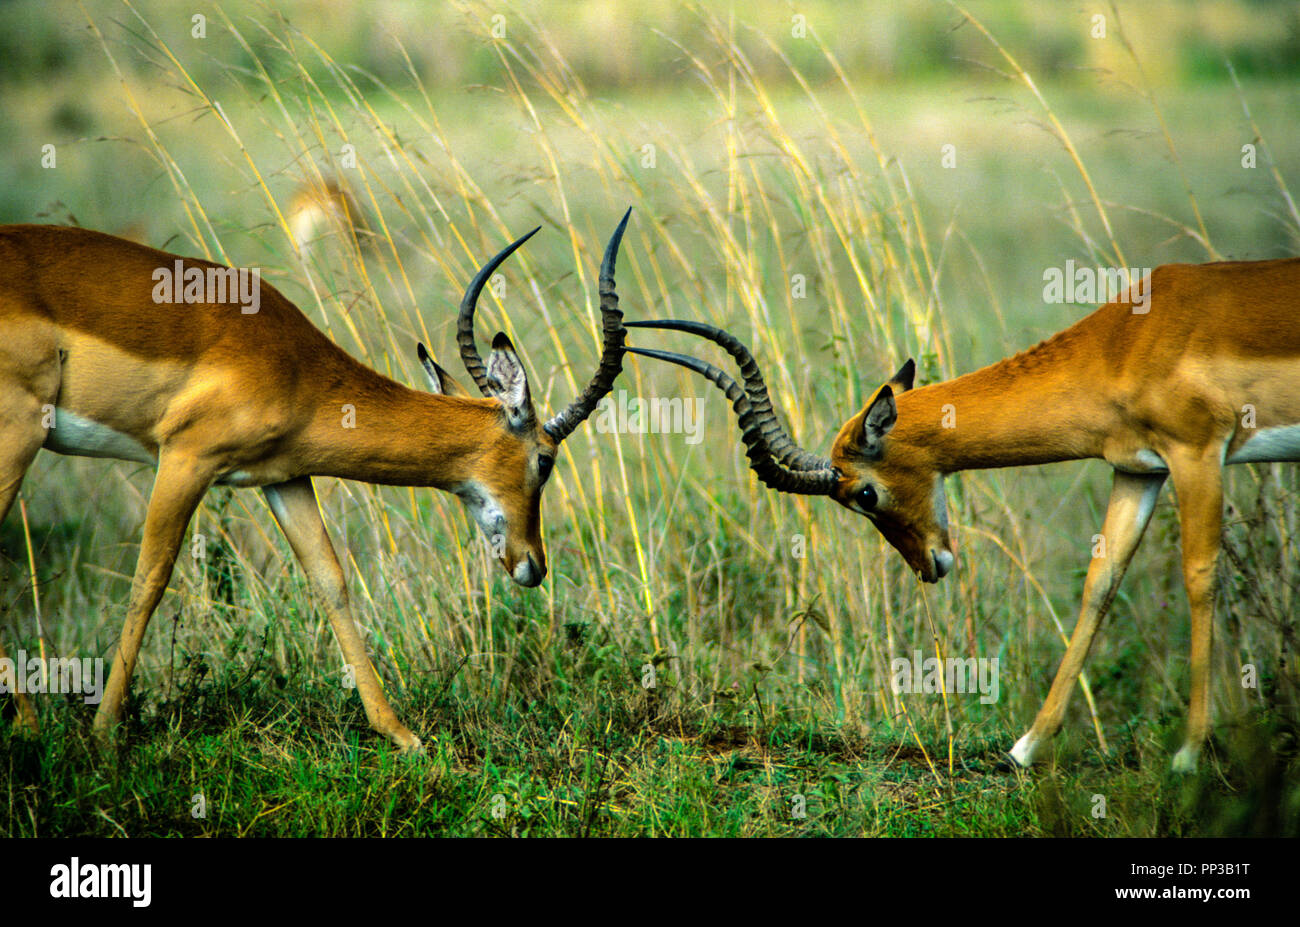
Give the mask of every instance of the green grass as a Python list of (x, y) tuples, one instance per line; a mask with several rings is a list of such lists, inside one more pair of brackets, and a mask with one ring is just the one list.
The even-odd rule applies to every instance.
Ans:
[(599, 684), (589, 665), (603, 660), (586, 647), (568, 655), (581, 682), (546, 694), (518, 692), (494, 702), (456, 698), (434, 673), (395, 701), (416, 729), (438, 734), (425, 757), (402, 757), (370, 734), (358, 701), (304, 672), (287, 678), (266, 670), (234, 679), (220, 672), (184, 686), (130, 719), (130, 734), (110, 761), (92, 747), (88, 712), (67, 704), (46, 715), (45, 734), (36, 742), (0, 734), (5, 781), (4, 832), (14, 835), (414, 836), (418, 835), (617, 836), (1154, 836), (1295, 834), (1300, 826), (1300, 801), (1278, 794), (1282, 768), (1262, 730), (1239, 739), (1258, 751), (1242, 764), (1214, 762), (1190, 781), (1167, 773), (1167, 748), (1177, 732), (1135, 737), (1107, 761), (1087, 749), (1028, 775), (998, 768), (1011, 728), (989, 726), (960, 737), (954, 773), (935, 772), (928, 760), (943, 755), (944, 742), (930, 737), (924, 751), (901, 729), (848, 730), (829, 721), (748, 699), (690, 705), (637, 687), (616, 660)]
[[(763, 492), (746, 468), (729, 408), (707, 385), (661, 365), (629, 361), (617, 386), (638, 395), (702, 397), (704, 440), (575, 432), (542, 502), (551, 572), (539, 590), (515, 588), (488, 559), (460, 505), (444, 495), (323, 480), (317, 484), (371, 651), (400, 714), (431, 746), (426, 761), (402, 761), (368, 730), (325, 622), (256, 492), (214, 489), (191, 526), (206, 555), (183, 557), (142, 649), (124, 747), (109, 765), (87, 746), (92, 706), (39, 699), (45, 732), (31, 743), (0, 725), (0, 832), (18, 834), (1090, 834), (1295, 833), (1300, 829), (1295, 615), (1300, 609), (1297, 467), (1248, 467), (1231, 472), (1216, 633), (1214, 748), (1201, 776), (1183, 783), (1166, 775), (1185, 713), (1187, 633), (1173, 506), (1164, 497), (1088, 664), (1096, 711), (1076, 693), (1054, 764), (1025, 776), (995, 768), (1044, 698), (1072, 621), (1107, 487), (1101, 462), (959, 475), (948, 482), (959, 543), (957, 572), (937, 588), (921, 587), (867, 523), (826, 502)], [(211, 17), (206, 45), (190, 42), (156, 7), (90, 6), (96, 27), (62, 76), (1, 87), (0, 128), (27, 144), (0, 161), (0, 219), (77, 222), (174, 250), (257, 266), (343, 347), (401, 381), (417, 385), (416, 338), (454, 372), (453, 309), (477, 262), (537, 222), (546, 227), (505, 269), (505, 300), (484, 299), (478, 332), (504, 327), (523, 350), (540, 407), (560, 407), (595, 362), (594, 262), (623, 208), (636, 207), (617, 275), (628, 318), (680, 315), (725, 324), (755, 347), (783, 416), (804, 445), (824, 450), (840, 422), (909, 354), (928, 382), (971, 370), (1062, 328), (1090, 308), (1042, 303), (1042, 268), (1066, 262), (1140, 264), (1295, 253), (1300, 230), (1286, 185), (1300, 174), (1295, 82), (1258, 74), (1242, 87), (1174, 81), (1148, 30), (1134, 33), (1150, 86), (1118, 42), (1100, 51), (1108, 69), (1024, 83), (1033, 39), (991, 22), (1010, 63), (968, 25), (953, 40), (983, 65), (907, 85), (860, 80), (836, 65), (862, 56), (862, 38), (821, 22), (806, 45), (790, 46), (785, 24), (729, 23), (688, 5), (638, 40), (644, 79), (587, 86), (573, 76), (563, 19), (513, 18), (507, 42), (491, 40), (487, 6), (461, 4), (454, 38), (472, 51), (474, 85), (404, 71), (391, 44), (381, 85), (349, 65), (357, 49), (319, 24), (237, 4)], [(24, 481), (44, 633), (55, 654), (111, 657), (119, 631), (152, 475), (144, 466), (41, 455)], [(1000, 659), (1000, 701), (892, 692), (889, 661), (936, 642), (945, 655)], [(300, 254), (281, 221), (296, 188), (323, 174), (345, 178), (374, 234), (339, 228)], [(10, 652), (40, 645), (18, 508), (0, 531), (0, 628)], [(1260, 137), (1260, 167), (1241, 169), (1241, 144)], [(46, 139), (59, 147), (58, 168), (43, 170), (35, 153)], [(358, 169), (340, 167), (342, 144), (357, 146)], [(207, 818), (189, 816), (195, 793), (207, 797)], [(957, 168), (942, 167), (942, 145), (956, 145)], [(807, 818), (790, 817), (794, 795), (807, 798)], [(1259, 688), (1239, 684), (1245, 666), (1258, 670)]]

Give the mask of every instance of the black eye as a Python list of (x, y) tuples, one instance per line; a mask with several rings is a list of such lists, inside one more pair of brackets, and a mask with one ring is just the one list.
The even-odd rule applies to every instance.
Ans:
[(867, 485), (858, 495), (857, 500), (861, 507), (866, 511), (872, 511), (875, 507), (877, 503), (877, 493), (873, 486)]
[(554, 462), (554, 458), (549, 456), (539, 456), (537, 461), (539, 480), (539, 484), (544, 484), (548, 479), (551, 473)]

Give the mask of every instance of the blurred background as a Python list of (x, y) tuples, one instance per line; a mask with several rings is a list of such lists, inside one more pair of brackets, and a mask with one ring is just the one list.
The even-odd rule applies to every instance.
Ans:
[[(922, 383), (946, 379), (1030, 346), (1093, 308), (1043, 301), (1044, 270), (1075, 263), (1144, 269), (1174, 261), (1273, 258), (1300, 250), (1300, 218), (1290, 191), (1300, 172), (1300, 5), (1282, 0), (1164, 0), (1116, 4), (1013, 0), (703, 4), (616, 0), (589, 3), (11, 2), (0, 6), (0, 221), (74, 223), (182, 253), (256, 267), (346, 349), (402, 382), (418, 385), (417, 338), (458, 376), (453, 311), (474, 268), (503, 244), (539, 222), (544, 230), (504, 268), (505, 290), (480, 306), (479, 340), (504, 327), (523, 350), (539, 405), (559, 409), (591, 373), (599, 350), (594, 271), (606, 238), (628, 205), (635, 207), (617, 276), (628, 318), (679, 316), (725, 324), (756, 350), (783, 418), (803, 445), (823, 452), (843, 420), (909, 355), (918, 358)], [(948, 481), (959, 544), (956, 574), (923, 589), (867, 523), (825, 500), (776, 496), (755, 484), (723, 396), (685, 372), (629, 358), (618, 388), (638, 397), (701, 397), (703, 436), (599, 434), (589, 424), (568, 440), (543, 504), (552, 571), (539, 591), (517, 590), (488, 560), (459, 504), (439, 494), (321, 481), (322, 500), (383, 672), (399, 696), (437, 678), (455, 704), (621, 700), (654, 718), (753, 719), (760, 710), (853, 733), (1005, 748), (1032, 719), (1063, 650), (1110, 485), (1102, 462), (963, 475)], [(194, 523), (209, 539), (206, 557), (182, 564), (147, 643), (136, 691), (176, 694), (222, 665), (249, 678), (319, 674), (339, 657), (256, 493), (215, 489)], [(24, 484), (46, 631), (60, 652), (110, 654), (119, 629), (152, 473), (146, 467), (41, 455)], [(1165, 496), (1089, 664), (1094, 700), (1075, 697), (1066, 740), (1077, 754), (1099, 745), (1162, 767), (1180, 735), (1186, 700), (1187, 617), (1171, 496)], [(1218, 636), (1216, 703), (1224, 739), (1295, 704), (1296, 468), (1250, 467), (1232, 473)], [(936, 645), (946, 654), (1001, 659), (1003, 699), (994, 705), (891, 692), (889, 661)], [(9, 563), (4, 632), (30, 644), (37, 636), (22, 525), (14, 514), (0, 532)], [(637, 332), (632, 341), (718, 357), (687, 337)], [(665, 695), (648, 707), (639, 668), (661, 666)], [(1260, 667), (1261, 690), (1240, 688), (1243, 664)], [(426, 723), (457, 725), (454, 710)]]

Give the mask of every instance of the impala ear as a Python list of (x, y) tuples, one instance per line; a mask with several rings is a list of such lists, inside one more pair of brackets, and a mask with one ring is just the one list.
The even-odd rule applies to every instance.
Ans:
[(855, 449), (858, 454), (869, 459), (878, 459), (883, 453), (885, 436), (894, 426), (897, 420), (897, 408), (892, 387), (888, 382), (881, 387), (868, 402), (860, 415), (860, 424), (856, 434)]
[(442, 367), (432, 360), (425, 347), (422, 343), (417, 343), (417, 355), (428, 377), (430, 393), (462, 397), (471, 397), (470, 393), (466, 390)]
[(487, 382), (490, 394), (501, 402), (509, 420), (511, 428), (518, 431), (532, 427), (535, 421), (526, 374), (510, 340), (503, 332), (498, 332), (492, 342), (492, 351), (486, 366)]
[(909, 358), (892, 378), (889, 382), (895, 393), (900, 393), (912, 390), (915, 376), (915, 363), (913, 359)]

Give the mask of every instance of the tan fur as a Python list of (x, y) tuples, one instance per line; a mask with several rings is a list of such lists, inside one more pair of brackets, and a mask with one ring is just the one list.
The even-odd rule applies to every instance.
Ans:
[[(1127, 300), (1108, 304), (1035, 348), (954, 380), (896, 393), (896, 421), (877, 460), (864, 458), (856, 448), (864, 414), (880, 399), (880, 391), (839, 431), (831, 459), (843, 475), (833, 497), (851, 509), (865, 486), (872, 485), (881, 500), (871, 519), (919, 575), (930, 582), (939, 579), (938, 559), (951, 554), (950, 540), (934, 504), (936, 479), (960, 470), (1040, 464), (1082, 458), (1104, 458), (1115, 468), (1115, 484), (1104, 528), (1109, 554), (1091, 561), (1077, 627), (1042, 710), (1013, 755), (1024, 763), (1057, 731), (1092, 640), (1143, 533), (1166, 469), (1177, 495), (1182, 537), (1184, 578), (1191, 609), (1191, 696), (1186, 741), (1174, 765), (1191, 770), (1208, 734), (1213, 581), (1220, 540), (1223, 462), (1264, 429), (1300, 425), (1300, 258), (1270, 261), (1161, 266), (1150, 277), (1150, 312), (1136, 314)], [(1242, 427), (1246, 406), (1254, 408), (1255, 429)], [(1151, 468), (1152, 454), (1164, 461), (1164, 468)]]
[(333, 178), (303, 183), (293, 195), (287, 211), (290, 231), (300, 248), (311, 248), (317, 240), (335, 230), (346, 240), (356, 236), (358, 244), (368, 247), (372, 234), (364, 213), (354, 196)]
[[(388, 705), (353, 620), (341, 569), (322, 522), (310, 477), (318, 474), (381, 483), (452, 489), (475, 480), (496, 497), (506, 518), (504, 565), (509, 572), (531, 557), (538, 583), (547, 565), (540, 532), (538, 455), (555, 455), (555, 443), (540, 427), (512, 431), (499, 400), (470, 398), (447, 377), (445, 396), (410, 390), (360, 364), (327, 339), (294, 305), (263, 280), (259, 312), (245, 315), (235, 303), (161, 304), (153, 301), (154, 270), (173, 267), (177, 256), (89, 230), (48, 226), (0, 226), (0, 520), (9, 511), (27, 467), (48, 437), (43, 419), (49, 406), (105, 427), (135, 442), (158, 463), (120, 644), (95, 722), (96, 733), (107, 736), (118, 721), (145, 628), (166, 587), (189, 520), (206, 490), (218, 480), (263, 487), (277, 519), (323, 602), (373, 726), (405, 749), (419, 748), (419, 739), (400, 723)], [(34, 729), (36, 718), (28, 701), (18, 701), (22, 723)], [(356, 427), (344, 427), (348, 408), (352, 409)], [(186, 258), (184, 266), (217, 266)]]

